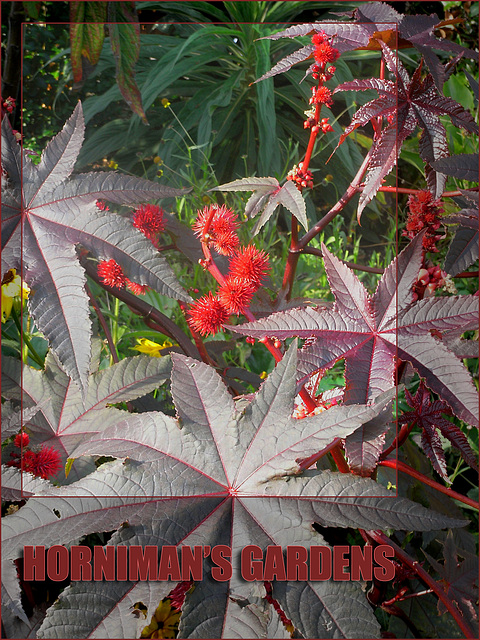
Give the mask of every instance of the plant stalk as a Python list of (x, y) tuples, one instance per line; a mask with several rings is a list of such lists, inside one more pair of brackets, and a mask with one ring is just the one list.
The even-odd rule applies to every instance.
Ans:
[(403, 472), (413, 477), (423, 483), (454, 499), (459, 501), (479, 511), (479, 505), (478, 501), (473, 500), (440, 484), (417, 471), (401, 461), (397, 460), (383, 460), (378, 462), (378, 466), (382, 466), (395, 469), (395, 470)]
[(420, 563), (412, 558), (402, 549), (381, 531), (367, 531), (368, 535), (379, 544), (388, 545), (392, 547), (398, 559), (400, 560), (414, 571), (420, 580), (424, 582), (436, 595), (440, 599), (452, 616), (467, 639), (475, 637), (465, 623), (463, 617), (451, 599), (447, 595), (440, 584), (433, 579), (421, 566)]

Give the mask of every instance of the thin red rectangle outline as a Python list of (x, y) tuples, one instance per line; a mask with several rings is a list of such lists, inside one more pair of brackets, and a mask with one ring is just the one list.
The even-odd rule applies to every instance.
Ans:
[[(220, 494), (207, 494), (199, 496), (138, 496), (140, 503), (150, 497), (154, 501), (160, 500), (185, 499), (200, 497), (214, 497)], [(42, 23), (27, 22), (22, 24), (22, 71), (23, 69), (24, 33), (25, 26), (43, 26)], [(83, 496), (72, 496), (60, 494), (37, 497), (48, 498), (79, 498), (83, 499), (91, 496), (87, 495)], [(398, 30), (398, 23), (386, 21), (378, 24), (392, 25), (396, 40), (398, 42), (399, 33)], [(398, 257), (398, 194), (396, 200), (396, 253)], [(399, 474), (397, 468), (395, 471), (395, 485), (396, 493), (388, 497), (394, 498), (398, 497), (398, 488)], [(182, 22), (178, 22), (174, 24), (237, 24), (229, 22), (212, 22), (204, 23)], [(284, 24), (288, 26), (293, 26), (297, 24), (305, 24), (300, 22), (291, 22), (289, 23), (238, 23), (241, 24)], [(321, 500), (318, 496), (302, 496), (294, 499), (308, 500), (312, 501)], [(136, 496), (110, 496), (105, 499), (130, 499), (135, 500)], [(23, 494), (23, 473), (22, 471), (21, 490), (22, 498), (35, 497)], [(22, 115), (23, 113), (23, 75), (22, 73), (21, 95)], [(398, 188), (398, 166), (397, 162), (395, 166), (396, 180), (396, 185)], [(48, 25), (57, 24), (71, 24), (68, 22), (49, 22)], [(22, 116), (21, 126), (22, 140), (22, 149), (23, 147), (23, 114)], [(138, 25), (145, 24), (163, 24), (160, 22), (142, 22)], [(292, 499), (292, 496), (274, 496), (278, 498)], [(22, 390), (22, 400), (21, 405), (23, 411), (23, 380), (21, 380)], [(23, 234), (22, 232), (21, 247), (21, 251), (23, 256)], [(396, 436), (398, 436), (398, 419), (396, 422)], [(349, 498), (360, 498), (364, 496), (349, 496)], [(242, 496), (242, 499), (249, 497), (255, 498), (257, 496)], [(387, 497), (383, 496), (367, 496), (370, 498), (381, 497)], [(397, 317), (398, 315), (398, 295), (397, 297)], [(397, 388), (397, 407), (398, 405), (398, 386)], [(357, 25), (363, 24), (361, 21), (354, 24)], [(22, 265), (22, 282), (23, 280), (23, 263)], [(396, 349), (398, 356), (398, 344), (397, 342)], [(396, 451), (398, 461), (398, 445)], [(62, 489), (67, 487), (70, 485), (63, 485)], [(326, 21), (318, 25), (329, 23)], [(398, 104), (398, 91), (397, 93), (397, 106)], [(20, 337), (22, 347), (22, 334)], [(396, 53), (398, 58), (398, 47)]]

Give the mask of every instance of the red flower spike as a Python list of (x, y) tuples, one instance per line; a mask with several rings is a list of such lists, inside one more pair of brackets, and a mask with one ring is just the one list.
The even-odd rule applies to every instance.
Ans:
[(221, 328), (222, 324), (228, 320), (229, 314), (227, 310), (222, 305), (216, 296), (215, 297), (210, 291), (207, 295), (195, 301), (189, 310), (187, 320), (192, 329), (203, 336), (216, 333)]
[(36, 458), (36, 454), (29, 450), (23, 452), (21, 459), (19, 460), (19, 464), (15, 465), (22, 469), (22, 471), (33, 473), (34, 466)]
[(101, 279), (102, 283), (111, 287), (124, 288), (127, 280), (120, 265), (114, 260), (112, 259), (108, 261), (103, 260), (98, 264), (97, 271), (98, 275)]
[(127, 287), (130, 291), (136, 295), (145, 295), (145, 294), (149, 289), (148, 285), (143, 285), (133, 282), (128, 279), (126, 279), (126, 283)]
[(238, 226), (237, 217), (235, 213), (224, 205), (219, 208), (217, 204), (204, 207), (203, 211), (198, 211), (197, 219), (193, 226), (194, 232), (201, 240), (213, 245), (218, 254), (231, 256), (240, 243), (236, 233)]
[(165, 229), (164, 210), (157, 205), (147, 204), (138, 206), (133, 215), (133, 226), (142, 232), (152, 243), (158, 249), (158, 239), (157, 235)]
[(430, 191), (426, 190), (413, 195), (410, 195), (408, 201), (409, 212), (405, 230), (401, 234), (411, 239), (424, 228), (428, 228), (423, 239), (423, 247), (425, 251), (433, 252), (437, 252), (436, 243), (442, 236), (436, 233), (441, 224), (440, 216), (443, 212), (443, 207), (440, 199), (434, 200)]
[(331, 91), (325, 86), (320, 86), (316, 91), (314, 101), (317, 104), (324, 104), (329, 107), (333, 102), (331, 95)]
[(221, 304), (230, 314), (233, 313), (238, 314), (242, 312), (244, 307), (248, 306), (257, 288), (249, 281), (230, 276), (226, 278), (224, 285), (218, 290), (218, 298)]
[(18, 448), (20, 448), (28, 446), (29, 442), (29, 437), (27, 433), (25, 432), (21, 432), (15, 436), (14, 442), (14, 446)]
[(230, 262), (229, 276), (238, 279), (242, 279), (247, 281), (258, 289), (270, 268), (268, 255), (263, 251), (259, 251), (253, 244), (240, 248)]
[(312, 36), (312, 43), (318, 46), (324, 43), (327, 37), (326, 33), (323, 31), (319, 31)]
[(326, 42), (317, 45), (313, 55), (315, 59), (318, 64), (323, 65), (336, 61), (340, 55), (338, 50), (334, 48)]

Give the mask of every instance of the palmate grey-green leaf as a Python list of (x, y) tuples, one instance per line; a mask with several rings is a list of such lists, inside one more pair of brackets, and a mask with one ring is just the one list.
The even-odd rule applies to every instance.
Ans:
[[(330, 580), (322, 582), (276, 582), (273, 587), (273, 594), (288, 617), (296, 620), (296, 625), (305, 638), (380, 638), (380, 625), (372, 613), (372, 609), (366, 598), (359, 597), (361, 592), (360, 584), (352, 582), (337, 582)], [(296, 612), (301, 609), (303, 615), (298, 619)]]
[[(39, 403), (41, 411), (27, 425), (32, 444), (37, 445), (43, 443), (54, 448), (60, 455), (63, 466), (80, 444), (85, 445), (89, 438), (98, 432), (105, 433), (109, 428), (125, 419), (140, 420), (139, 429), (142, 433), (141, 417), (137, 414), (131, 415), (108, 405), (123, 401), (130, 401), (152, 391), (168, 379), (171, 369), (170, 357), (157, 358), (141, 355), (125, 359), (106, 369), (89, 376), (85, 398), (63, 371), (53, 355), (48, 353), (45, 372), (33, 369), (12, 358), (4, 358), (2, 370), (2, 389), (5, 397), (16, 399), (23, 397), (24, 407)], [(78, 464), (77, 460), (70, 472), (69, 479), (75, 479)], [(59, 474), (57, 480), (63, 484), (66, 479)], [(104, 455), (105, 451), (99, 451), (98, 455)]]
[(109, 172), (91, 173), (69, 177), (80, 149), (84, 130), (82, 110), (80, 102), (62, 130), (47, 146), (38, 166), (34, 166), (26, 154), (22, 153), (7, 121), (2, 123), (2, 156), (8, 176), (6, 187), (8, 207), (2, 218), (2, 269), (17, 268), (23, 263), (26, 283), (31, 287), (30, 310), (40, 331), (44, 334), (70, 376), (85, 392), (90, 362), (90, 325), (88, 299), (84, 290), (85, 276), (74, 252), (80, 243), (98, 259), (115, 259), (132, 281), (147, 285), (166, 295), (186, 301), (191, 299), (177, 281), (171, 269), (146, 238), (122, 217), (97, 210), (95, 203), (99, 198), (120, 204), (138, 204), (148, 200), (183, 195), (189, 191), (174, 189), (141, 179)]
[(78, 582), (64, 590), (60, 598), (48, 611), (45, 619), (37, 634), (37, 638), (55, 638), (60, 640), (66, 638), (97, 638), (102, 639), (139, 638), (142, 629), (150, 623), (151, 614), (145, 619), (142, 612), (138, 610), (136, 615), (134, 605), (139, 602), (145, 605), (149, 611), (155, 610), (161, 600), (168, 595), (173, 586), (169, 581), (163, 582), (148, 581), (132, 583), (132, 582), (105, 581), (100, 583)]
[(308, 229), (308, 222), (306, 216), (306, 209), (305, 202), (300, 192), (292, 181), (287, 181), (278, 192), (272, 194), (267, 203), (265, 208), (255, 226), (253, 232), (255, 236), (273, 214), (277, 206), (281, 204), (292, 213), (307, 231)]
[(465, 526), (469, 522), (448, 517), (428, 509), (410, 500), (399, 498), (371, 479), (336, 472), (324, 471), (315, 475), (291, 478), (288, 482), (266, 484), (263, 491), (264, 498), (252, 497), (246, 502), (249, 511), (261, 525), (268, 529), (272, 526), (271, 520), (274, 519), (276, 529), (281, 528), (284, 519), (284, 526), (295, 520), (304, 524), (318, 522), (323, 526), (353, 527), (367, 529), (385, 529), (389, 528), (413, 531), (425, 531), (451, 527)]

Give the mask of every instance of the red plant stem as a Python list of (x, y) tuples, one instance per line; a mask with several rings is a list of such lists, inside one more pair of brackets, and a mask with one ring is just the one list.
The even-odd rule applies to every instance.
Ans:
[[(292, 253), (289, 254), (285, 268), (282, 287), (286, 292), (286, 300), (290, 299), (293, 287), (293, 281), (299, 258), (299, 254), (295, 252), (298, 240), (298, 223), (296, 218), (292, 213), (291, 220), (291, 229), (292, 229), (290, 246)], [(317, 103), (315, 109), (315, 113), (314, 118), (315, 122), (310, 131), (310, 137), (304, 159), (302, 165), (302, 170), (305, 174), (308, 169), (318, 132), (317, 124), (318, 125), (321, 109), (321, 104)], [(318, 89), (322, 83), (319, 78), (317, 86)], [(302, 191), (301, 187), (297, 187), (301, 193)]]
[(339, 471), (342, 473), (351, 473), (347, 462), (345, 459), (343, 452), (342, 446), (340, 443), (330, 451), (331, 454)]
[(398, 460), (383, 460), (378, 462), (378, 466), (382, 466), (392, 468), (405, 473), (413, 477), (423, 483), (454, 499), (459, 501), (477, 510), (479, 509), (479, 505), (478, 501), (473, 500), (440, 484), (410, 467), (406, 464)]
[(350, 469), (345, 459), (343, 452), (340, 438), (335, 438), (330, 444), (319, 452), (301, 461), (299, 468), (299, 472), (307, 469), (317, 462), (328, 453), (332, 453), (331, 454), (339, 471), (343, 473), (350, 473)]
[[(383, 274), (384, 269), (372, 267), (366, 265), (362, 265), (343, 260), (341, 260), (345, 265), (352, 269), (366, 272), (379, 274)], [(314, 255), (321, 257), (323, 257), (322, 250), (312, 247), (306, 247), (302, 253)]]
[(420, 566), (419, 562), (410, 557), (409, 555), (381, 531), (367, 531), (368, 535), (377, 543), (391, 546), (395, 552), (396, 557), (413, 570), (417, 574), (418, 578), (426, 584), (436, 595), (443, 603), (450, 613), (460, 628), (466, 638), (475, 638), (475, 637), (465, 623), (462, 615), (452, 600), (446, 594), (442, 586), (437, 582)]
[(352, 182), (343, 195), (330, 211), (307, 232), (298, 242), (294, 252), (301, 252), (311, 240), (323, 230), (337, 214), (338, 214), (360, 189), (360, 184), (364, 174), (370, 161), (371, 156), (373, 152), (373, 146), (367, 153), (357, 173)]
[(319, 452), (310, 456), (310, 457), (303, 459), (299, 466), (299, 471), (303, 471), (309, 468), (333, 449), (341, 442), (341, 438), (335, 438), (330, 444)]
[(113, 340), (110, 330), (104, 316), (99, 307), (88, 285), (89, 284), (85, 284), (85, 289), (92, 305), (94, 308), (100, 323), (104, 331), (112, 358), (115, 363), (119, 363), (119, 359), (116, 347)]
[[(302, 166), (302, 170), (304, 173), (307, 171), (318, 133), (318, 129), (313, 125), (310, 131), (310, 136), (307, 148), (303, 162)], [(317, 103), (315, 109), (315, 113), (314, 117), (315, 121), (315, 125), (318, 125), (321, 108), (321, 103)], [(323, 84), (320, 78), (317, 85), (317, 90)]]
[(479, 273), (478, 269), (477, 271), (469, 272), (463, 272), (452, 277), (455, 278), (463, 278), (474, 277), (478, 278), (479, 274)]
[[(392, 186), (380, 186), (378, 190), (380, 192), (398, 193), (415, 195), (421, 192), (422, 190)], [(440, 198), (449, 197), (458, 197), (464, 195), (459, 191), (451, 191), (449, 192), (443, 192)]]
[(287, 291), (287, 300), (290, 298), (293, 287), (293, 281), (299, 257), (299, 253), (293, 253), (298, 241), (298, 223), (296, 218), (292, 213), (291, 220), (291, 239), (290, 250), (286, 264), (283, 279), (282, 288)]
[(381, 454), (380, 459), (382, 460), (386, 459), (389, 454), (398, 447), (401, 447), (407, 438), (409, 434), (415, 425), (417, 421), (413, 421), (410, 425), (407, 424), (402, 426), (398, 435), (393, 441), (391, 445)]

